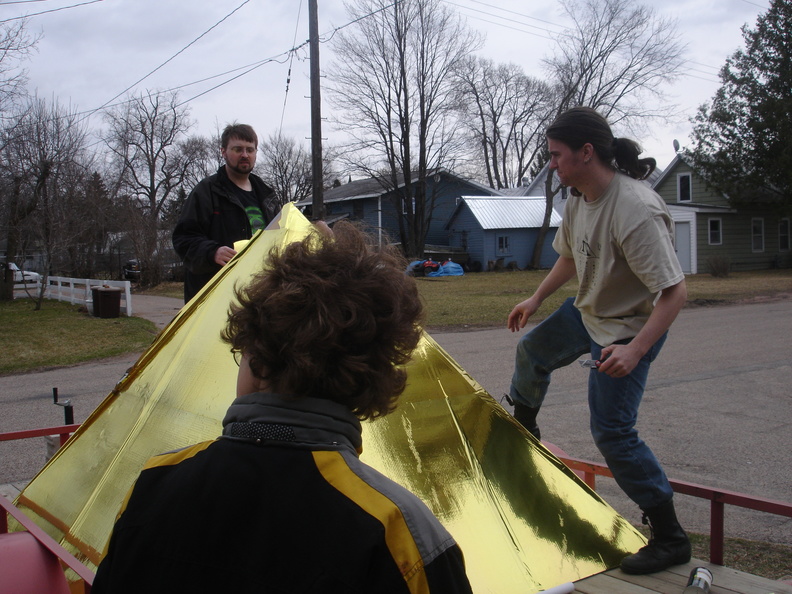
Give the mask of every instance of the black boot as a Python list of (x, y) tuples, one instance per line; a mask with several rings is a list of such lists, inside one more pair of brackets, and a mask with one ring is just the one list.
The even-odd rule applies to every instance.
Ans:
[(539, 407), (533, 408), (526, 405), (515, 402), (514, 407), (514, 418), (524, 426), (537, 440), (541, 440), (540, 431), (536, 420), (539, 411)]
[(678, 521), (674, 510), (673, 499), (668, 502), (644, 511), (642, 523), (650, 525), (650, 538), (648, 544), (642, 548), (638, 552), (623, 559), (621, 563), (621, 569), (627, 574), (645, 574), (659, 572), (673, 565), (688, 563), (691, 558), (691, 546), (688, 538)]

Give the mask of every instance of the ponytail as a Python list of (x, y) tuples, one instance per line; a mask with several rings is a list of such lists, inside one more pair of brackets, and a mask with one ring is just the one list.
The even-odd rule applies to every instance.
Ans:
[(638, 157), (642, 151), (641, 147), (633, 140), (625, 138), (618, 138), (614, 137), (611, 146), (612, 159), (618, 170), (635, 179), (642, 180), (646, 179), (656, 169), (656, 160), (652, 157), (640, 159)]

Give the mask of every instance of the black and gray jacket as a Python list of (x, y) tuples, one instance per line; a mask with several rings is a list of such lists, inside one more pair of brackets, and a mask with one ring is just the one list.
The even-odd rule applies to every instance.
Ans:
[[(251, 238), (252, 232), (247, 213), (235, 193), (232, 182), (227, 175), (224, 165), (215, 174), (203, 179), (188, 196), (172, 236), (174, 248), (185, 264), (185, 303), (189, 300), (222, 268), (214, 262), (215, 251), (222, 246), (233, 247), (234, 242)], [(266, 225), (277, 215), (274, 192), (262, 179), (252, 173), (249, 177), (255, 195), (260, 202)]]
[(270, 393), (255, 393), (237, 399), (225, 415), (223, 437), (151, 459), (144, 468), (115, 527), (106, 556), (99, 567), (92, 591), (96, 594), (138, 592), (290, 592), (303, 594), (354, 593), (471, 593), (460, 548), (432, 513), (416, 496), (360, 461), (361, 427), (356, 417), (341, 404), (317, 398), (292, 398)]

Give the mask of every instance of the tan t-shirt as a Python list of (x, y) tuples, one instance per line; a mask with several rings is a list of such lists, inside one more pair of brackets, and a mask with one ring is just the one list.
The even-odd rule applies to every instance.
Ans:
[(618, 172), (603, 194), (595, 202), (587, 202), (581, 197), (571, 197), (566, 205), (563, 220), (552, 246), (561, 256), (574, 259), (580, 286), (575, 304), (592, 339), (601, 346), (607, 346), (616, 341), (634, 337), (646, 323), (660, 291), (681, 282), (684, 278), (673, 244), (673, 221), (661, 197), (643, 183)]

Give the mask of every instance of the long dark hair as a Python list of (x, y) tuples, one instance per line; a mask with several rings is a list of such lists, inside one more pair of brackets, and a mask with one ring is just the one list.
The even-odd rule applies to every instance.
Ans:
[(559, 115), (546, 131), (546, 137), (561, 142), (574, 150), (582, 148), (586, 143), (590, 143), (603, 163), (610, 164), (618, 170), (635, 179), (645, 179), (656, 169), (656, 160), (652, 158), (638, 159), (643, 149), (634, 141), (627, 138), (615, 138), (607, 121), (598, 111), (588, 107), (574, 107)]

